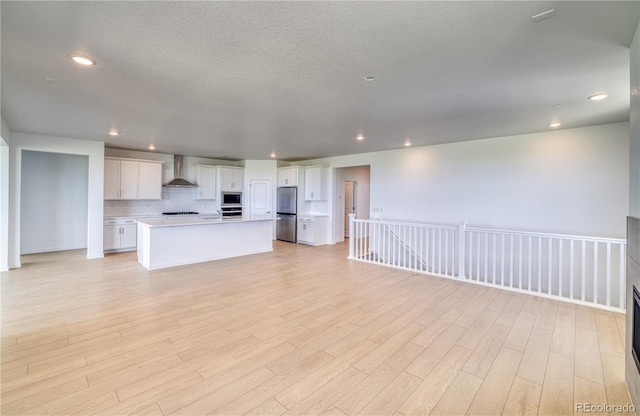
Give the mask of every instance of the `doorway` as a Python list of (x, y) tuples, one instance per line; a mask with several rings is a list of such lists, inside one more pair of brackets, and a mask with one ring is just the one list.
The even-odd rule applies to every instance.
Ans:
[(354, 213), (358, 219), (369, 219), (370, 207), (370, 165), (362, 165), (337, 168), (334, 171), (334, 197), (331, 209), (333, 218), (332, 231), (332, 243), (338, 243), (343, 242), (345, 238), (349, 238), (349, 219), (348, 214)]
[(20, 255), (66, 250), (87, 249), (88, 230), (89, 157), (84, 155), (23, 150), (21, 162)]
[(355, 214), (357, 211), (357, 181), (345, 180), (344, 183), (344, 238), (350, 238), (349, 231), (349, 214)]

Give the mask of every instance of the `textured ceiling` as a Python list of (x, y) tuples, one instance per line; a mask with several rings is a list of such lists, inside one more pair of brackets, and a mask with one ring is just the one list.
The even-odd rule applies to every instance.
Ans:
[[(158, 152), (235, 159), (265, 159), (274, 150), (280, 159), (292, 160), (400, 148), (407, 138), (416, 146), (545, 131), (549, 122), (560, 120), (564, 129), (629, 120), (629, 47), (640, 17), (640, 2), (184, 2), (1, 2), (1, 114), (12, 131), (103, 141), (110, 147), (144, 150), (152, 143)], [(92, 56), (98, 65), (80, 68), (67, 57), (73, 52)], [(554, 8), (556, 16), (533, 24), (531, 16)], [(593, 102), (585, 98), (601, 90), (611, 95), (605, 101)], [(110, 128), (122, 131), (118, 138), (107, 135)], [(355, 135), (363, 133), (365, 140), (356, 142)], [(364, 80), (366, 75), (376, 76), (370, 83)]]

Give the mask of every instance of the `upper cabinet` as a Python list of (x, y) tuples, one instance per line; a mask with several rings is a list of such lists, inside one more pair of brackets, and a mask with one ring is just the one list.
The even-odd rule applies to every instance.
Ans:
[(328, 173), (328, 168), (323, 166), (310, 166), (305, 168), (304, 177), (305, 188), (304, 191), (306, 201), (327, 201)]
[(139, 162), (138, 199), (145, 200), (157, 200), (162, 199), (162, 163), (150, 162)]
[(242, 192), (243, 188), (244, 172), (244, 168), (234, 167), (219, 167), (219, 170), (221, 178), (221, 191), (229, 191)]
[(105, 157), (104, 180), (104, 200), (135, 200), (139, 199), (150, 200), (162, 198), (162, 161), (152, 161), (115, 158)]
[(286, 167), (278, 168), (277, 175), (277, 187), (300, 186), (300, 182), (299, 177), (302, 170), (299, 166), (292, 166), (290, 167)]
[(198, 185), (196, 193), (196, 199), (201, 200), (216, 200), (216, 179), (217, 167), (209, 165), (195, 165), (196, 184)]

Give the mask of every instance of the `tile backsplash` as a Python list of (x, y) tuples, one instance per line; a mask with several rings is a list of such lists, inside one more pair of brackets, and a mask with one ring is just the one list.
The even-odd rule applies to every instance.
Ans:
[(219, 201), (213, 200), (196, 200), (195, 197), (196, 188), (163, 188), (162, 193), (162, 200), (104, 200), (104, 217), (122, 216), (155, 215), (164, 212), (187, 211), (193, 211), (201, 213), (212, 213), (219, 209)]

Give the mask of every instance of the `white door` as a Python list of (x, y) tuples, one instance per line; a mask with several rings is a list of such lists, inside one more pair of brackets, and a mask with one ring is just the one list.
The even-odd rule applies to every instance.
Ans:
[(349, 238), (349, 214), (356, 213), (356, 206), (357, 200), (356, 196), (357, 182), (353, 181), (345, 181), (344, 198), (344, 234), (345, 238)]
[(255, 219), (272, 218), (272, 187), (271, 180), (267, 179), (250, 179), (250, 218)]

